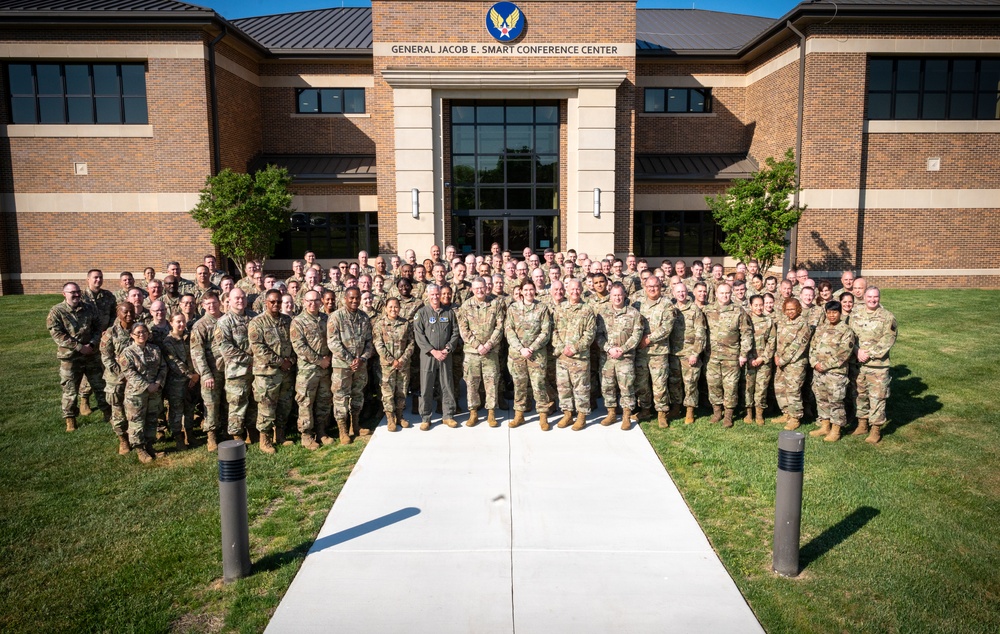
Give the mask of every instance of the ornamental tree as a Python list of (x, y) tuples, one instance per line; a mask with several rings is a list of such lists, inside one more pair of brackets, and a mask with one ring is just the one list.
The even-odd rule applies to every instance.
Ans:
[(200, 226), (212, 230), (211, 241), (223, 255), (234, 260), (240, 271), (244, 271), (246, 262), (252, 259), (265, 259), (272, 255), (282, 233), (289, 228), (292, 196), (287, 189), (292, 180), (286, 169), (268, 165), (264, 170), (251, 174), (237, 173), (227, 168), (217, 175), (208, 177), (198, 204), (190, 213)]
[(782, 161), (777, 161), (772, 157), (765, 158), (765, 167), (757, 172), (748, 180), (737, 179), (726, 192), (718, 196), (705, 198), (716, 222), (727, 235), (721, 245), (726, 253), (743, 261), (758, 260), (761, 270), (767, 271), (788, 245), (785, 233), (798, 222), (805, 208), (792, 206), (792, 194), (796, 193), (794, 151), (788, 148)]

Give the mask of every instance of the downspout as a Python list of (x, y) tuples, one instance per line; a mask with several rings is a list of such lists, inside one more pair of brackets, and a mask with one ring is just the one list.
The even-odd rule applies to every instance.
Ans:
[(213, 149), (213, 169), (212, 174), (217, 175), (221, 170), (221, 156), (219, 127), (218, 100), (216, 81), (216, 67), (215, 46), (227, 35), (227, 27), (223, 23), (220, 34), (208, 44), (209, 82), (211, 109), (211, 122)]
[[(795, 153), (795, 188), (793, 196), (793, 207), (798, 208), (800, 203), (801, 159), (803, 132), (806, 48), (806, 36), (794, 27), (790, 19), (785, 25), (800, 38), (799, 49), (799, 75), (797, 121)], [(797, 257), (797, 245), (798, 223), (785, 234), (790, 246), (785, 250), (782, 275), (784, 279), (791, 267), (795, 266)]]

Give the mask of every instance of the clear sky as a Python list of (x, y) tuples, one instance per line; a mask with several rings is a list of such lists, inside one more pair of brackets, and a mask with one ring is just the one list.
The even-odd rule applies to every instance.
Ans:
[[(227, 19), (301, 11), (322, 8), (345, 6), (371, 6), (368, 0), (185, 0), (193, 4), (210, 7)], [(799, 3), (795, 0), (638, 0), (638, 8), (691, 8), (731, 13), (752, 15), (775, 18), (782, 16)], [(427, 5), (433, 5), (433, 0), (428, 0)]]

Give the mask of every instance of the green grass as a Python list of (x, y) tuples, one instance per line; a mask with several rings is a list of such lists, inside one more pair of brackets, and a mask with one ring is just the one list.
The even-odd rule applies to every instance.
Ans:
[(800, 561), (803, 571), (797, 579), (782, 578), (771, 571), (777, 436), (781, 428), (771, 423), (762, 428), (740, 422), (729, 431), (702, 418), (691, 426), (674, 425), (666, 431), (644, 424), (645, 431), (726, 566), (768, 632), (1000, 632), (1000, 466), (997, 436), (1000, 406), (1000, 323), (993, 317), (1000, 302), (1000, 291), (885, 291), (883, 300), (899, 322), (899, 338), (892, 352), (893, 371), (887, 433), (879, 447), (870, 446), (857, 437), (847, 437), (835, 444), (807, 437), (805, 463)]
[[(897, 316), (901, 333), (895, 349), (889, 430), (880, 446), (872, 447), (852, 436), (832, 445), (811, 437), (807, 440), (800, 578), (781, 578), (770, 571), (777, 427), (739, 424), (730, 431), (701, 419), (694, 425), (644, 429), (735, 580), (768, 632), (1000, 632), (1000, 474), (996, 436), (1000, 406), (1000, 325), (994, 317), (1000, 291), (887, 291), (884, 302)], [(300, 564), (364, 445), (310, 452), (281, 448), (275, 457), (263, 457), (253, 447), (248, 456), (251, 544), (254, 574), (233, 584), (222, 585), (216, 459), (201, 447), (142, 467), (133, 456), (119, 457), (115, 438), (98, 413), (84, 419), (78, 433), (63, 432), (54, 346), (44, 327), (45, 314), (57, 296), (0, 297), (0, 550), (0, 632), (143, 632), (262, 631)]]

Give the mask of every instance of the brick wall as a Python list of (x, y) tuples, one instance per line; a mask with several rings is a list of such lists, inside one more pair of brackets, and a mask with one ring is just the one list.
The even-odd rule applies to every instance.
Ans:
[[(219, 133), (221, 150), (220, 161), (223, 169), (228, 168), (238, 172), (246, 172), (249, 164), (261, 151), (264, 126), (261, 91), (259, 87), (224, 68), (216, 67), (219, 115)], [(216, 46), (216, 56), (225, 58), (240, 65), (252, 73), (259, 74), (259, 66), (257, 62), (233, 47), (221, 42)]]

